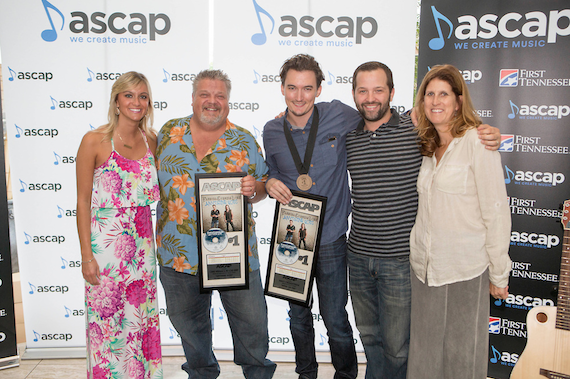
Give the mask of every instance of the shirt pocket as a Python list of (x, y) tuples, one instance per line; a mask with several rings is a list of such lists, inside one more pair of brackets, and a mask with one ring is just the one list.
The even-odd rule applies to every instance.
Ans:
[(465, 165), (447, 165), (442, 167), (437, 176), (436, 183), (436, 188), (440, 191), (447, 193), (454, 194), (466, 194), (467, 180), (468, 176), (469, 166)]
[(316, 141), (316, 145), (315, 150), (313, 156), (313, 160), (318, 155), (320, 163), (325, 166), (336, 166), (340, 149), (338, 148), (339, 140), (340, 136), (336, 134), (332, 133), (328, 133), (323, 136), (318, 140)]
[(426, 168), (422, 167), (418, 175), (417, 184), (417, 191), (419, 194), (426, 193), (428, 192), (430, 187), (431, 187), (433, 175), (433, 170)]

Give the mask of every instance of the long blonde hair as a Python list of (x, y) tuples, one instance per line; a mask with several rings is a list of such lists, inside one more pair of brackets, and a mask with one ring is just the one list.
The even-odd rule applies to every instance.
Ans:
[(117, 108), (116, 104), (117, 98), (120, 93), (136, 87), (143, 82), (147, 87), (149, 97), (148, 98), (149, 103), (147, 113), (140, 121), (138, 126), (147, 136), (151, 136), (154, 134), (152, 128), (154, 117), (153, 105), (151, 89), (149, 82), (145, 75), (134, 71), (130, 71), (121, 75), (113, 84), (109, 103), (108, 118), (108, 123), (96, 129), (95, 131), (104, 135), (103, 140), (111, 140), (115, 129), (118, 123), (119, 115), (115, 114)]
[[(427, 119), (424, 107), (426, 86), (434, 79), (438, 79), (446, 82), (451, 86), (452, 90), (456, 97), (459, 108), (453, 118), (449, 123), (451, 127), (451, 133), (454, 138), (463, 136), (467, 130), (474, 128), (480, 125), (481, 121), (474, 108), (472, 102), (467, 86), (463, 77), (457, 68), (452, 65), (435, 65), (425, 76), (416, 95), (416, 112), (418, 120), (418, 124), (416, 128), (419, 138), (418, 144), (422, 155), (431, 157), (437, 148), (441, 143), (437, 132), (433, 124)], [(462, 101), (458, 98), (462, 95)]]

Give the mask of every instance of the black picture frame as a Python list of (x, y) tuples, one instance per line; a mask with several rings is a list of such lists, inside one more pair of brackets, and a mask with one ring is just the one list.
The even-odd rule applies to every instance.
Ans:
[[(195, 177), (195, 188), (196, 200), (198, 253), (199, 259), (200, 292), (205, 293), (215, 290), (236, 290), (249, 288), (248, 231), (248, 217), (247, 198), (241, 194), (241, 178), (246, 176), (246, 173), (197, 173)], [(229, 207), (230, 219), (226, 216)]]
[[(320, 196), (292, 190), (293, 197), (289, 204), (284, 205), (277, 202), (275, 212), (267, 273), (264, 291), (266, 295), (289, 301), (304, 306), (310, 305), (313, 286), (326, 206), (327, 198)], [(301, 231), (304, 226), (304, 232)]]

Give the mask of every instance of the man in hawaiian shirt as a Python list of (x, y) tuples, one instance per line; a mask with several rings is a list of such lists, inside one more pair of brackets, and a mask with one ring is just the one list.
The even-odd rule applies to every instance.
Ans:
[(198, 74), (193, 83), (193, 115), (168, 121), (162, 128), (158, 136), (157, 153), (161, 199), (157, 207), (157, 253), (160, 266), (160, 278), (165, 291), (168, 315), (180, 336), (187, 361), (181, 367), (188, 373), (190, 378), (217, 378), (220, 370), (212, 349), (212, 332), (210, 316), (211, 294), (201, 294), (198, 267), (197, 215), (193, 181), (195, 173), (244, 172), (249, 174), (241, 180), (241, 193), (249, 198), (247, 220), (248, 224), (249, 280), (249, 289), (220, 291), (220, 296), (227, 314), (234, 345), (234, 363), (241, 365), (245, 376), (249, 378), (271, 378), (277, 365), (265, 358), (268, 351), (267, 310), (260, 278), (257, 242), (252, 215), (252, 204), (266, 198), (264, 184), (267, 174), (267, 168), (256, 140), (248, 131), (231, 123), (228, 119), (231, 83), (226, 74), (218, 70), (204, 70)]

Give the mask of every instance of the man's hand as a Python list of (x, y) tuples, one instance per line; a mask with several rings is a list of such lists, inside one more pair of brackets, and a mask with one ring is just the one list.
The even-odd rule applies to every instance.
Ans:
[(499, 129), (495, 127), (491, 126), (487, 124), (481, 124), (477, 129), (478, 135), (481, 141), (485, 146), (485, 148), (491, 150), (495, 151), (500, 147), (501, 135)]
[(251, 175), (247, 175), (241, 179), (241, 194), (249, 198), (250, 197), (254, 195), (256, 187), (256, 179), (252, 176)]
[(267, 181), (265, 186), (267, 192), (270, 196), (278, 201), (282, 204), (288, 204), (292, 198), (292, 194), (288, 187), (284, 183), (277, 179), (273, 178)]

